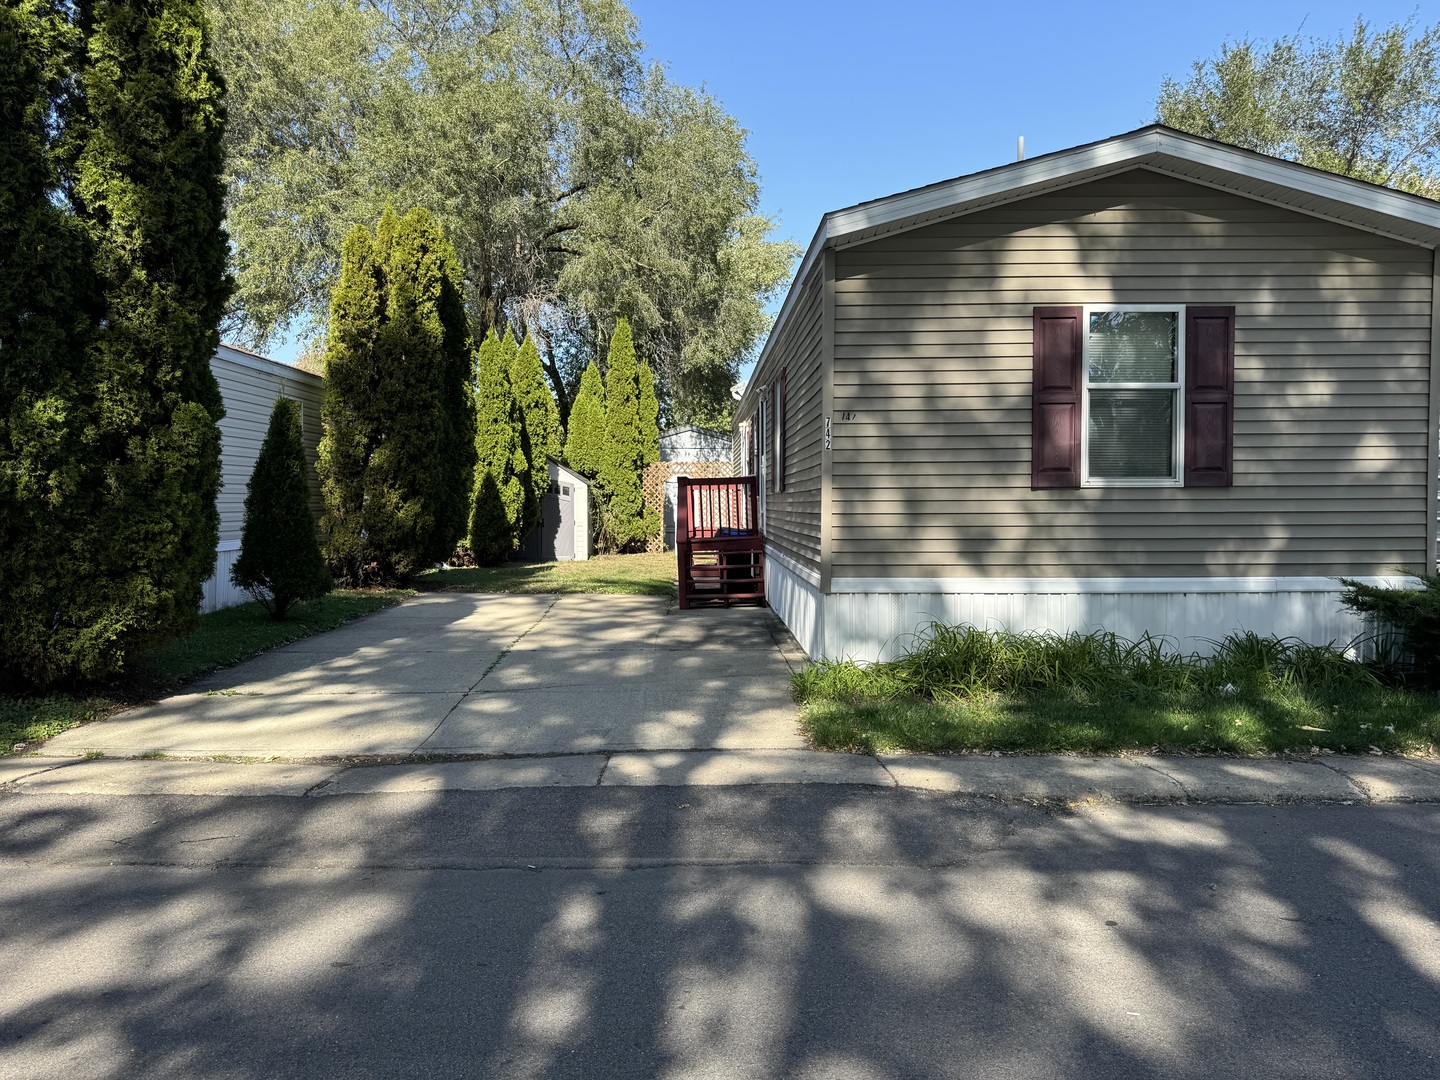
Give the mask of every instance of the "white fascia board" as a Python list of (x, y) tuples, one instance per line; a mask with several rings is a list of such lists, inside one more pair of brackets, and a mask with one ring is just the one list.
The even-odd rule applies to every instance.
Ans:
[(305, 371), (294, 365), (253, 355), (221, 343), (216, 350), (215, 357), (225, 361), (270, 375), (286, 377), (291, 376), (312, 380), (318, 383), (323, 381), (322, 377), (311, 372)]
[(1115, 171), (1153, 156), (1158, 150), (1155, 132), (1142, 132), (1010, 165), (828, 214), (830, 238), (838, 242), (847, 236), (899, 222), (912, 217), (951, 211), (963, 213), (967, 204), (988, 200), (1097, 171)]
[[(1058, 578), (905, 578), (857, 577), (832, 579), (830, 594), (1016, 594), (1025, 595), (1168, 594), (1227, 593), (1266, 594), (1296, 592), (1335, 593), (1344, 587), (1337, 578), (1312, 576), (1272, 577)], [(1421, 584), (1417, 578), (1405, 575), (1389, 576), (1362, 576), (1352, 579), (1368, 585), (1393, 588), (1418, 588)]]
[[(1417, 225), (1440, 234), (1440, 202), (1319, 170), (1262, 154), (1240, 150), (1207, 140), (1191, 138), (1173, 130), (1155, 131), (1156, 153), (1186, 160), (1336, 203), (1347, 205)], [(1435, 247), (1440, 241), (1439, 234), (1429, 240), (1426, 246)], [(1296, 206), (1299, 212), (1312, 214), (1316, 211)], [(1353, 228), (1367, 227), (1352, 222)], [(1408, 242), (1420, 243), (1412, 237)]]

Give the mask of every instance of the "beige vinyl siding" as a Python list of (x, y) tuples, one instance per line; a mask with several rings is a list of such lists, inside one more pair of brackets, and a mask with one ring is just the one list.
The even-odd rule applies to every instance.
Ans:
[[(751, 379), (750, 386), (771, 386), (783, 370), (787, 380), (787, 455), (784, 492), (765, 492), (765, 529), (767, 541), (784, 554), (819, 572), (820, 560), (821, 457), (823, 438), (821, 353), (823, 275), (817, 267), (801, 286), (796, 306)], [(737, 442), (740, 421), (754, 417), (759, 395), (751, 394), (743, 402), (736, 422)], [(767, 437), (765, 446), (767, 487), (773, 487), (773, 439)]]
[[(1432, 252), (1143, 170), (837, 251), (831, 571), (837, 577), (1026, 577), (1364, 575), (1424, 564), (1433, 437), (1428, 428)], [(1233, 304), (1237, 311), (1233, 489), (1102, 488), (1030, 491), (1032, 307), (1086, 303)]]
[(318, 520), (321, 509), (320, 482), (314, 470), (321, 433), (321, 410), (324, 383), (319, 377), (280, 363), (262, 360), (245, 363), (218, 355), (212, 359), (212, 370), (220, 384), (226, 415), (220, 422), (222, 487), (218, 500), (221, 542), (240, 541), (246, 488), (266, 432), (275, 399), (283, 395), (302, 404), (302, 436), (310, 469), (311, 506)]

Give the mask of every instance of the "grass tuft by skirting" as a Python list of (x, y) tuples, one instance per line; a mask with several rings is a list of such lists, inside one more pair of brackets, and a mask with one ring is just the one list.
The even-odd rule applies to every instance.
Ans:
[(1435, 695), (1386, 686), (1370, 669), (1333, 648), (1248, 633), (1232, 635), (1215, 644), (1214, 655), (1179, 654), (1151, 636), (1133, 642), (1112, 634), (1018, 634), (936, 624), (917, 637), (914, 647), (898, 661), (862, 666), (848, 661), (812, 664), (792, 678), (797, 699), (806, 705), (801, 721), (816, 747), (868, 752), (1002, 750), (1029, 752), (1105, 752), (1146, 749), (1249, 753), (1331, 751), (1431, 752), (1440, 739), (1440, 702)]
[(590, 593), (674, 596), (677, 567), (675, 552), (595, 556), (585, 560), (542, 563), (511, 562), (497, 567), (456, 568), (427, 571), (416, 579), (416, 587), (422, 591), (481, 592), (536, 594), (541, 593), (569, 594)]
[(294, 606), (286, 620), (276, 623), (261, 605), (253, 602), (202, 615), (195, 630), (140, 658), (121, 681), (73, 692), (53, 692), (43, 696), (0, 697), (0, 757), (20, 752), (69, 728), (101, 716), (124, 703), (161, 695), (215, 668), (228, 666), (267, 649), (335, 628), (348, 621), (392, 605), (414, 593), (407, 590), (337, 590), (318, 600)]

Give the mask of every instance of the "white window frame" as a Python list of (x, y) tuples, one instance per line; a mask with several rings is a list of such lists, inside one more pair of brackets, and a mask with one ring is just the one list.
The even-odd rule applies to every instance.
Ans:
[[(1170, 488), (1184, 486), (1185, 407), (1184, 403), (1186, 304), (1148, 304), (1098, 303), (1083, 305), (1082, 350), (1081, 423), (1082, 487)], [(1177, 315), (1176, 379), (1168, 383), (1152, 382), (1100, 382), (1095, 385), (1101, 390), (1148, 389), (1170, 389), (1174, 395), (1174, 414), (1172, 458), (1173, 473), (1172, 477), (1118, 478), (1091, 477), (1090, 472), (1089, 450), (1090, 434), (1090, 325), (1092, 313), (1109, 312), (1173, 312)]]

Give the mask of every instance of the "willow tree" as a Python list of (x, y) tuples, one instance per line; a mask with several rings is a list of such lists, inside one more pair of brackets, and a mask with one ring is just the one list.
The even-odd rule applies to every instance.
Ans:
[(759, 183), (744, 131), (707, 93), (673, 85), (658, 66), (647, 70), (635, 17), (619, 0), (463, 0), (438, 6), (425, 0), (212, 0), (225, 62), (238, 71), (228, 160), (232, 178), (230, 211), (240, 291), (234, 314), (239, 334), (257, 344), (282, 331), (317, 327), (339, 271), (335, 255), (354, 223), (373, 221), (384, 197), (434, 208), (455, 245), (466, 283), (466, 303), (477, 332), (508, 325), (544, 331), (541, 356), (565, 417), (585, 365), (605, 352), (604, 330), (615, 312), (629, 317), (642, 351), (654, 366), (661, 400), (681, 420), (712, 423), (728, 415), (736, 372), (768, 328), (767, 306), (788, 277), (795, 245), (770, 239), (773, 222), (759, 212)]
[(1344, 175), (1434, 198), (1440, 197), (1440, 26), (1418, 30), (1413, 20), (1378, 29), (1358, 18), (1351, 32), (1331, 40), (1290, 36), (1266, 43), (1248, 39), (1226, 42), (1215, 56), (1195, 62), (1185, 83), (1166, 78), (1161, 87), (1156, 115), (1160, 122), (1189, 132)]

